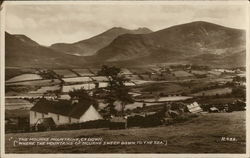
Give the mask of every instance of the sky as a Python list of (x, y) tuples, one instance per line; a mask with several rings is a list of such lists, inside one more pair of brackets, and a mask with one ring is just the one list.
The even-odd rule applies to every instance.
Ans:
[(154, 5), (146, 4), (133, 5), (132, 3), (119, 5), (115, 4), (72, 4), (64, 5), (60, 4), (48, 5), (6, 5), (6, 18), (5, 25), (6, 31), (12, 34), (24, 34), (42, 45), (48, 46), (55, 43), (72, 43), (92, 37), (105, 31), (113, 27), (121, 27), (129, 29), (136, 29), (140, 27), (146, 27), (154, 31), (160, 30), (175, 25), (196, 21), (205, 21), (214, 23), (229, 27), (242, 29), (246, 29), (246, 7), (239, 5), (191, 5), (191, 3), (187, 5), (177, 5), (155, 4)]

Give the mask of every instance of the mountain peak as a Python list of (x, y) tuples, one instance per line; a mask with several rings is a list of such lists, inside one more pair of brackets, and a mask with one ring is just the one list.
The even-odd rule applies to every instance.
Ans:
[(7, 32), (5, 32), (5, 34), (6, 38), (10, 39), (8, 38), (14, 38), (15, 40), (19, 40), (20, 42), (21, 43), (26, 44), (32, 46), (39, 46), (39, 44), (30, 38), (25, 35), (21, 34), (11, 34)]
[(140, 34), (150, 33), (153, 31), (148, 28), (144, 27), (140, 27), (136, 29), (132, 30), (133, 29), (128, 29), (121, 27), (112, 27), (112, 28), (106, 31), (106, 32), (111, 31), (127, 31), (129, 33), (134, 33), (138, 34), (142, 33)]
[(136, 31), (140, 33), (141, 32), (143, 34), (149, 33), (153, 32), (153, 31), (146, 27), (140, 27), (137, 29), (133, 31)]
[(128, 30), (122, 27), (113, 27), (110, 29), (108, 30)]
[(131, 30), (121, 27), (112, 27), (112, 28), (96, 36), (92, 37), (88, 39), (82, 40), (75, 43), (68, 44), (66, 43), (59, 43), (51, 45), (51, 48), (58, 51), (63, 52), (67, 54), (70, 54), (82, 56), (88, 56), (93, 55), (99, 50), (105, 47), (110, 44), (113, 40), (117, 38), (118, 36), (126, 34), (145, 34), (153, 32), (147, 28), (139, 28), (135, 30)]
[[(174, 62), (183, 60), (186, 61), (191, 61), (192, 57), (197, 56), (198, 61), (195, 62), (205, 63), (207, 62), (203, 55), (213, 57), (217, 55), (221, 57), (217, 59), (220, 64), (220, 59), (224, 59), (224, 56), (229, 56), (235, 53), (244, 52), (245, 34), (243, 30), (234, 29), (219, 25), (203, 21), (196, 21), (188, 23), (177, 25), (161, 30), (151, 33), (142, 35), (124, 35), (120, 36), (114, 40), (111, 44), (104, 48), (98, 51), (96, 56), (96, 60), (101, 61), (113, 62), (128, 61), (141, 61), (142, 59), (149, 62), (167, 62), (174, 61)], [(211, 63), (213, 62), (211, 59)]]

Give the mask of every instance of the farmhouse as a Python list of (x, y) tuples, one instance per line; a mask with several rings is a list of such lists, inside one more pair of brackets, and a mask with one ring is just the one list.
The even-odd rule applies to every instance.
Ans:
[(44, 118), (52, 118), (56, 125), (66, 124), (79, 123), (94, 120), (104, 119), (103, 118), (96, 109), (94, 103), (90, 101), (83, 101), (76, 103), (74, 103), (69, 100), (67, 100), (49, 101), (45, 99), (40, 99), (30, 110), (30, 125), (33, 126), (37, 123), (39, 119)]
[(202, 110), (200, 106), (197, 102), (194, 102), (194, 103), (187, 105), (188, 111), (192, 113), (198, 113), (202, 112)]

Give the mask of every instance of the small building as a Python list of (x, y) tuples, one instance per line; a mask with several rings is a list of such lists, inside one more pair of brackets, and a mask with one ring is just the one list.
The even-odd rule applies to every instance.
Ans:
[(209, 107), (209, 112), (214, 113), (218, 113), (219, 111), (219, 109), (215, 107), (211, 107), (210, 109)]
[(39, 120), (39, 119), (46, 118), (52, 118), (55, 124), (58, 125), (66, 124), (79, 123), (88, 121), (97, 120), (103, 119), (103, 118), (99, 113), (96, 108), (94, 103), (90, 101), (82, 101), (77, 103), (73, 103), (69, 100), (63, 100), (51, 101), (44, 99), (40, 99), (30, 110), (30, 126), (34, 126)]
[(194, 103), (187, 105), (188, 111), (192, 113), (199, 113), (203, 111), (200, 106), (197, 102), (194, 102)]

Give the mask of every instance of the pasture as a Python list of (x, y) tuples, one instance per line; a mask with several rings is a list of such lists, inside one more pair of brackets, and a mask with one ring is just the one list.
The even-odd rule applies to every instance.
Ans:
[(25, 108), (29, 108), (33, 106), (30, 102), (22, 99), (13, 98), (9, 99), (11, 98), (6, 98), (5, 101), (5, 109), (10, 110), (20, 109)]
[(62, 77), (77, 77), (77, 74), (76, 74), (70, 70), (66, 69), (55, 69), (57, 70), (53, 70), (56, 74)]
[[(246, 134), (245, 119), (246, 115), (244, 111), (239, 112), (227, 113), (211, 113), (203, 114), (186, 122), (165, 126), (145, 128), (132, 128), (119, 130), (99, 129), (86, 129), (62, 131), (54, 131), (30, 133), (10, 133), (5, 135), (5, 149), (6, 153), (246, 153)], [(61, 146), (53, 145), (31, 146), (27, 145), (21, 146), (13, 146), (13, 141), (21, 137), (30, 138), (84, 138), (88, 137), (93, 138), (102, 138), (103, 141), (151, 141), (158, 140), (167, 141), (167, 145), (152, 145), (147, 144), (139, 145), (89, 145), (91, 146), (86, 145), (82, 146), (68, 145)], [(223, 137), (235, 138), (237, 141), (222, 141)]]
[(230, 88), (217, 88), (215, 89), (214, 89), (202, 91), (192, 94), (194, 96), (213, 96), (218, 95), (227, 94), (232, 92), (232, 89)]
[(28, 79), (28, 81), (35, 80), (40, 80), (43, 78), (39, 75), (35, 74), (21, 74), (23, 75), (19, 75), (9, 79), (9, 80), (6, 81), (6, 83), (17, 82), (27, 81)]
[(16, 76), (18, 76), (24, 74), (32, 74), (36, 73), (36, 70), (35, 69), (21, 68), (23, 69), (17, 68), (10, 68), (6, 67), (5, 72), (5, 80), (8, 80)]
[(42, 80), (26, 81), (20, 82), (10, 83), (6, 83), (6, 86), (45, 86), (52, 85), (56, 85), (61, 83), (61, 81), (57, 79), (44, 79), (46, 80)]
[(60, 90), (60, 86), (59, 85), (56, 85), (52, 86), (44, 86), (34, 91), (30, 91), (29, 93), (43, 94), (48, 92), (52, 92), (59, 91)]
[(89, 82), (93, 80), (89, 77), (75, 77), (73, 78), (62, 78), (62, 79), (66, 84), (73, 83), (80, 83)]
[(133, 68), (129, 68), (129, 71), (134, 74), (146, 74), (154, 72), (155, 71), (146, 67), (135, 67)]
[(88, 76), (94, 76), (94, 74), (92, 72), (91, 73), (89, 69), (71, 69), (78, 74), (83, 77)]
[(204, 71), (192, 70), (191, 73), (197, 75), (203, 75), (207, 74), (207, 71)]
[(182, 70), (179, 71), (175, 71), (172, 73), (176, 76), (174, 77), (191, 77), (194, 75), (185, 71), (180, 71)]

